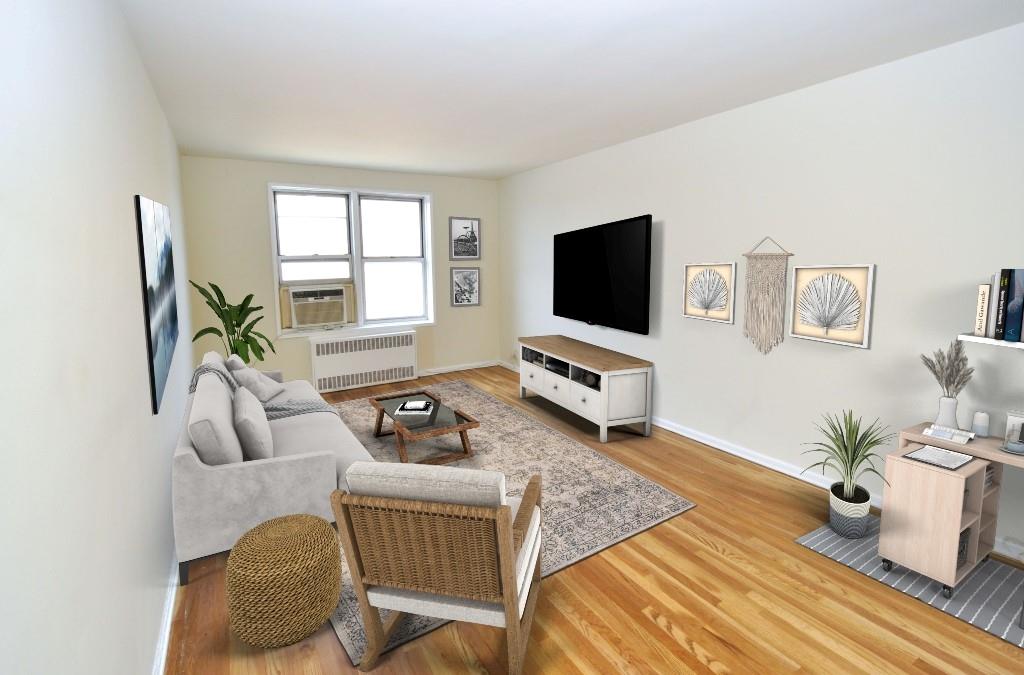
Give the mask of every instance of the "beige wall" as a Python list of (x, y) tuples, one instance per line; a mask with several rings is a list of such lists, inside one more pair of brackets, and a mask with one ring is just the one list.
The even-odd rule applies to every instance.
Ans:
[[(214, 281), (236, 302), (251, 291), (267, 311), (266, 324), (273, 324), (274, 285), (268, 184), (278, 183), (430, 193), (432, 197), (432, 219), (435, 325), (417, 328), (420, 370), (492, 362), (498, 358), (499, 286), (499, 228), (497, 220), (497, 185), (495, 181), (305, 165), (186, 156), (182, 158), (182, 180), (188, 229), (189, 277), (197, 282)], [(481, 217), (482, 260), (450, 263), (447, 245), (449, 216)], [(282, 368), (288, 378), (310, 378), (311, 370), (308, 339), (300, 337), (275, 340), (278, 354), (268, 354), (265, 367)], [(449, 271), (452, 266), (480, 266), (482, 303), (479, 307), (451, 308), (449, 298)], [(197, 328), (214, 323), (212, 312), (201, 302), (194, 302), (192, 319)], [(216, 338), (207, 336), (195, 344), (196, 361), (204, 351), (220, 348)]]
[[(1024, 264), (1024, 28), (1017, 26), (505, 179), (499, 185), (503, 278), (502, 359), (513, 359), (516, 336), (559, 332), (655, 361), (655, 415), (738, 452), (755, 451), (765, 463), (790, 471), (809, 464), (801, 443), (816, 439), (812, 424), (821, 413), (848, 407), (899, 429), (935, 415), (940, 390), (917, 358), (971, 329), (977, 286), (999, 267)], [(745, 263), (742, 254), (767, 234), (795, 253), (791, 264), (877, 263), (871, 349), (863, 350), (789, 338), (769, 356), (761, 356), (742, 335)], [(552, 234), (644, 213), (654, 214), (651, 335), (639, 336), (551, 316)], [(961, 424), (968, 424), (975, 409), (991, 410), (995, 429), (1002, 430), (1007, 409), (1024, 409), (1024, 358), (1015, 350), (970, 344), (967, 354), (978, 372), (961, 399)], [(682, 318), (683, 263), (738, 261), (737, 324), (724, 325)], [(1024, 471), (1008, 470), (999, 529), (1002, 550), (1024, 552)], [(880, 494), (880, 481), (867, 480), (872, 490)]]
[[(4, 464), (0, 476), (2, 551), (0, 555), (0, 673), (147, 673), (152, 669), (173, 557), (170, 503), (170, 460), (183, 413), (190, 370), (189, 317), (177, 147), (118, 10), (111, 3), (35, 0), (6, 6), (0, 24), (0, 88), (4, 97), (0, 126), (0, 270), (5, 288), (0, 350), (5, 356), (5, 386), (0, 389)], [(151, 414), (146, 342), (133, 197), (137, 192), (168, 205), (172, 216), (181, 333), (159, 416)]]

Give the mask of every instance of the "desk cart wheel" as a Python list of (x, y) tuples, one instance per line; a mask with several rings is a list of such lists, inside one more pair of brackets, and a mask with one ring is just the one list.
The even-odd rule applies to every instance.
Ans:
[(942, 593), (943, 597), (948, 599), (952, 597), (953, 593), (953, 588), (947, 585), (943, 585)]
[(882, 563), (883, 570), (887, 572), (892, 570), (893, 566), (893, 562), (891, 560), (883, 558)]

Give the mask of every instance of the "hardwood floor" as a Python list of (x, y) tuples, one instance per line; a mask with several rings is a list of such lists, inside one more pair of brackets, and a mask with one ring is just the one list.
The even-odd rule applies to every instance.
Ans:
[[(518, 375), (499, 367), (422, 378), (418, 381), (358, 390), (329, 397), (335, 401), (461, 378), (515, 406), (523, 407), (550, 425), (696, 502), (698, 507), (544, 579), (525, 663), (526, 673), (774, 673), (796, 671), (840, 673), (1024, 673), (1024, 651), (795, 544), (793, 540), (828, 519), (825, 491), (658, 428), (650, 439), (612, 430), (607, 444), (597, 443), (597, 427), (536, 398), (518, 400)], [(190, 583), (177, 594), (166, 673), (209, 675), (355, 673), (329, 624), (301, 643), (269, 652), (246, 646), (229, 632), (224, 591), (225, 553), (193, 563)], [(501, 630), (453, 622), (383, 656), (374, 673), (503, 673)]]

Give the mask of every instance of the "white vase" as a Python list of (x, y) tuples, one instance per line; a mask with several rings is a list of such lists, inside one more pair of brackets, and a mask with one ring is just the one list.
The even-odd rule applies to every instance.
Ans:
[(935, 420), (936, 425), (958, 429), (959, 427), (957, 416), (957, 408), (958, 402), (956, 398), (948, 397), (941, 397), (939, 403), (939, 410), (937, 418)]

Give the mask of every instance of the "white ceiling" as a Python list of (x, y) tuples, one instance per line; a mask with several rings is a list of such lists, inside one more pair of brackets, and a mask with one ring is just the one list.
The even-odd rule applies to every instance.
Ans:
[(508, 175), (1023, 21), (1024, 1), (1016, 0), (271, 0), (120, 0), (179, 144), (188, 153), (489, 177)]

